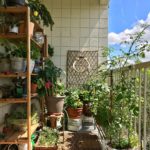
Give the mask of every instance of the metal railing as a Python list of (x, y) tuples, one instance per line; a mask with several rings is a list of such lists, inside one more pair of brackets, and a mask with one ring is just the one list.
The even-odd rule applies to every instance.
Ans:
[[(139, 149), (148, 150), (150, 150), (150, 62), (144, 62), (146, 63), (142, 63), (130, 66), (123, 68), (124, 72), (128, 74), (128, 78), (133, 78), (131, 77), (137, 78), (138, 82), (136, 86), (137, 94), (138, 94), (140, 99), (139, 102), (139, 114), (138, 119), (135, 120), (135, 129), (138, 133), (139, 139)], [(112, 77), (114, 82), (118, 82), (117, 81), (120, 77), (119, 73), (118, 73), (117, 69), (112, 71)], [(141, 97), (143, 100), (143, 102), (141, 102)]]

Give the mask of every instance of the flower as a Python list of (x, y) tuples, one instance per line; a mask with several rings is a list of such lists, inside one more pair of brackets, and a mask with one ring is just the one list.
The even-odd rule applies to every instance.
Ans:
[(49, 81), (45, 83), (46, 90), (47, 89), (48, 89), (52, 87), (52, 83)]

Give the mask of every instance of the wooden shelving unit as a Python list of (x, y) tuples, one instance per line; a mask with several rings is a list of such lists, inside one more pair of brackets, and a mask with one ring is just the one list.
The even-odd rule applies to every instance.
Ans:
[[(34, 21), (35, 25), (34, 31), (41, 32), (43, 33), (44, 39), (44, 44), (38, 44), (34, 38), (32, 38), (29, 31), (30, 19), (30, 9), (26, 6), (18, 6), (14, 7), (10, 7), (4, 8), (5, 7), (0, 7), (0, 13), (8, 13), (16, 15), (20, 14), (24, 15), (24, 17), (26, 25), (26, 32), (24, 33), (13, 34), (11, 33), (0, 33), (0, 39), (9, 39), (9, 40), (17, 43), (19, 39), (20, 40), (23, 40), (21, 41), (26, 42), (27, 48), (27, 72), (12, 73), (10, 72), (0, 73), (0, 78), (16, 78), (20, 77), (23, 78), (27, 78), (27, 96), (24, 98), (0, 98), (0, 104), (6, 103), (15, 104), (21, 104), (25, 103), (27, 107), (27, 131), (25, 132), (13, 132), (6, 136), (4, 139), (0, 140), (0, 144), (22, 144), (27, 143), (28, 145), (28, 150), (31, 150), (31, 137), (32, 133), (36, 130), (39, 125), (39, 124), (32, 125), (31, 122), (31, 100), (39, 96), (38, 95), (37, 93), (33, 94), (31, 94), (31, 76), (35, 76), (38, 74), (32, 73), (31, 75), (30, 70), (30, 62), (31, 58), (30, 54), (31, 42), (32, 42), (40, 49), (42, 56), (42, 57), (46, 57), (48, 54), (48, 50), (47, 37), (48, 36), (44, 35), (44, 30), (35, 22)], [(1, 133), (4, 126), (4, 125), (1, 125), (0, 128)]]

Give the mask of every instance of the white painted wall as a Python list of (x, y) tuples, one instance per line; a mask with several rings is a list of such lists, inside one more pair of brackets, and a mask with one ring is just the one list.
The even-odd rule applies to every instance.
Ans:
[(53, 28), (53, 29), (52, 33), (49, 28), (45, 28), (45, 32), (48, 36), (48, 41), (54, 48), (54, 55), (53, 60), (55, 64), (65, 70), (66, 68), (67, 51), (70, 50), (98, 50), (99, 52), (99, 62), (101, 62), (105, 59), (101, 57), (101, 46), (107, 46), (108, 40), (108, 8), (107, 1), (95, 0), (43, 0), (51, 14), (55, 24)]

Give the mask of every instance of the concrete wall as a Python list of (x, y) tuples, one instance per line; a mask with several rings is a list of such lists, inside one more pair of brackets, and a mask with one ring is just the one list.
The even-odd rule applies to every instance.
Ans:
[(55, 23), (52, 33), (49, 28), (45, 28), (45, 32), (48, 36), (48, 41), (54, 48), (54, 55), (53, 60), (55, 64), (65, 70), (66, 68), (66, 61), (67, 51), (70, 50), (98, 50), (99, 52), (99, 62), (102, 62), (104, 60), (101, 56), (101, 46), (107, 46), (108, 40), (108, 8), (107, 1), (91, 0), (43, 0), (50, 12)]

